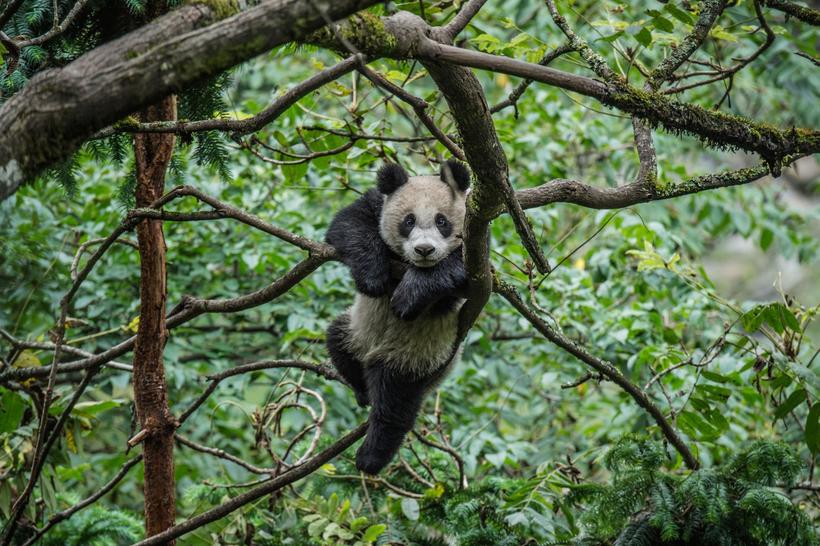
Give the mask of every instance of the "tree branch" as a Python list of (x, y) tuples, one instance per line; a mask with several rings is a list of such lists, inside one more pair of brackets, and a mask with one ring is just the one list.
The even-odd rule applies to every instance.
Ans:
[(820, 10), (815, 9), (803, 6), (787, 0), (763, 0), (764, 5), (773, 9), (779, 10), (806, 23), (816, 26), (820, 26)]
[(112, 490), (128, 473), (137, 464), (142, 461), (142, 453), (126, 461), (120, 469), (111, 480), (105, 484), (98, 490), (88, 497), (68, 508), (51, 516), (44, 526), (36, 531), (33, 536), (26, 541), (22, 546), (32, 546), (44, 535), (52, 528), (59, 523), (68, 519), (81, 510), (95, 503)]
[(512, 286), (499, 281), (495, 283), (494, 290), (503, 297), (546, 338), (616, 384), (629, 394), (638, 405), (648, 412), (659, 427), (664, 436), (680, 454), (687, 467), (693, 470), (697, 469), (699, 465), (697, 460), (678, 434), (659, 409), (640, 388), (624, 377), (620, 370), (608, 362), (592, 355), (588, 351), (553, 328), (545, 322), (525, 304)]
[(339, 455), (364, 435), (367, 429), (367, 423), (362, 423), (356, 428), (321, 452), (312, 457), (303, 464), (293, 467), (274, 478), (216, 507), (202, 513), (174, 526), (167, 530), (137, 543), (132, 546), (149, 546), (163, 544), (225, 516), (247, 504), (272, 493), (313, 473), (326, 463)]
[[(491, 108), (490, 112), (494, 114), (512, 105), (515, 109), (517, 118), (517, 103), (528, 87), (535, 81), (531, 79), (524, 79), (510, 94), (508, 98), (498, 103)], [(548, 52), (536, 63), (541, 66), (548, 66), (554, 60), (560, 56), (575, 50), (570, 44), (564, 44)]]
[(654, 69), (647, 81), (650, 90), (655, 91), (701, 46), (717, 19), (726, 7), (727, 0), (708, 0), (702, 3), (701, 11), (691, 33), (683, 39), (679, 45)]
[(129, 132), (154, 133), (171, 132), (185, 134), (203, 131), (219, 130), (229, 132), (235, 135), (243, 135), (256, 132), (279, 117), (283, 113), (306, 95), (350, 72), (365, 61), (362, 55), (353, 55), (333, 66), (327, 68), (289, 89), (259, 113), (249, 118), (240, 120), (230, 119), (210, 119), (204, 120), (140, 123), (129, 118), (95, 134), (93, 138), (105, 138), (119, 132)]
[[(24, 181), (31, 179), (44, 169), (67, 157), (96, 132), (137, 110), (185, 87), (281, 44), (299, 39), (325, 24), (325, 16), (338, 19), (375, 4), (377, 0), (317, 0), (310, 2), (295, 0), (270, 0), (216, 23), (217, 13), (204, 5), (185, 5), (122, 37), (102, 45), (63, 67), (40, 72), (0, 107), (0, 201), (12, 195)], [(48, 145), (42, 145), (47, 136)]]
[(469, 0), (452, 20), (441, 29), (442, 35), (447, 37), (450, 43), (466, 27), (475, 16), (487, 0)]
[[(529, 188), (516, 192), (516, 196), (524, 209), (539, 207), (558, 202), (575, 204), (594, 209), (612, 209), (623, 208), (646, 202), (664, 200), (709, 190), (751, 183), (769, 174), (768, 167), (764, 164), (754, 167), (700, 176), (665, 188), (649, 187), (639, 182), (628, 184), (615, 188), (601, 188), (585, 184), (576, 180), (566, 179), (556, 179), (534, 188)], [(784, 164), (789, 164), (803, 156), (791, 156), (784, 159)], [(492, 213), (498, 216), (504, 212), (503, 208), (497, 207)]]
[(429, 105), (422, 99), (414, 96), (367, 67), (363, 65), (358, 70), (369, 79), (374, 84), (390, 92), (412, 107), (417, 116), (425, 126), (436, 138), (443, 145), (457, 158), (463, 161), (465, 160), (464, 152), (445, 134), (438, 127), (426, 111)]
[[(89, 0), (77, 0), (63, 20), (58, 24), (52, 27), (49, 31), (42, 35), (34, 38), (18, 42), (14, 45), (21, 49), (29, 46), (40, 45), (62, 33), (66, 30)], [(55, 18), (59, 15), (55, 12), (54, 16)]]

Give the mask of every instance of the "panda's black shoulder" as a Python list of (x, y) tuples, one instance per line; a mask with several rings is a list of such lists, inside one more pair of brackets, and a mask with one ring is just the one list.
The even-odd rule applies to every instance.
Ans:
[(330, 225), (326, 237), (326, 242), (337, 248), (341, 238), (347, 237), (353, 233), (372, 230), (378, 233), (384, 198), (381, 193), (374, 188), (365, 193), (354, 202), (337, 213)]

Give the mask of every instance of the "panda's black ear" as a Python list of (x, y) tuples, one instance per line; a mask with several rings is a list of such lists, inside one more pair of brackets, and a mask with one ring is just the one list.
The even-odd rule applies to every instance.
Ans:
[(406, 172), (400, 165), (393, 163), (387, 163), (380, 168), (377, 175), (377, 186), (379, 191), (383, 194), (388, 195), (392, 193), (408, 181), (408, 176)]
[(459, 191), (464, 192), (470, 187), (471, 177), (470, 171), (466, 165), (460, 161), (454, 159), (450, 159), (441, 165), (440, 175), (441, 179), (457, 187)]

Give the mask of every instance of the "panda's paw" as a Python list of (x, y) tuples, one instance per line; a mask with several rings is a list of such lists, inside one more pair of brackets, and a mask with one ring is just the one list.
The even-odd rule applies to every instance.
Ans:
[(391, 298), (390, 303), (391, 309), (396, 316), (402, 320), (409, 321), (416, 319), (420, 315), (424, 308), (414, 301), (412, 290), (402, 290), (401, 284)]
[(361, 293), (370, 297), (382, 297), (390, 292), (392, 280), (388, 271), (382, 274), (370, 272), (354, 277), (357, 289)]
[(363, 473), (370, 475), (376, 475), (389, 463), (389, 459), (385, 460), (384, 458), (369, 450), (365, 442), (358, 450), (356, 454), (356, 468)]

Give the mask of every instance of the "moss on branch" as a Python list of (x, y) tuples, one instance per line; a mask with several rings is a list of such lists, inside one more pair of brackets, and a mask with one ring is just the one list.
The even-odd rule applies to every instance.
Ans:
[(194, 5), (200, 5), (208, 7), (214, 15), (214, 20), (221, 20), (236, 14), (240, 11), (240, 8), (238, 0), (186, 0), (185, 4)]
[(659, 126), (672, 133), (690, 135), (696, 137), (708, 146), (719, 149), (743, 149), (757, 152), (766, 162), (773, 175), (780, 175), (780, 167), (785, 157), (792, 154), (807, 154), (820, 152), (820, 132), (804, 129), (782, 130), (770, 125), (753, 121), (737, 116), (675, 101), (659, 94), (642, 91), (626, 85), (612, 84), (608, 93), (600, 99), (603, 103), (640, 117), (655, 127)]
[(366, 54), (389, 55), (397, 49), (398, 40), (394, 34), (387, 29), (384, 20), (380, 17), (368, 12), (361, 12), (352, 16), (346, 21), (333, 27), (327, 26), (307, 36), (304, 41), (332, 49), (345, 54), (351, 54), (349, 45), (356, 49), (355, 50)]

